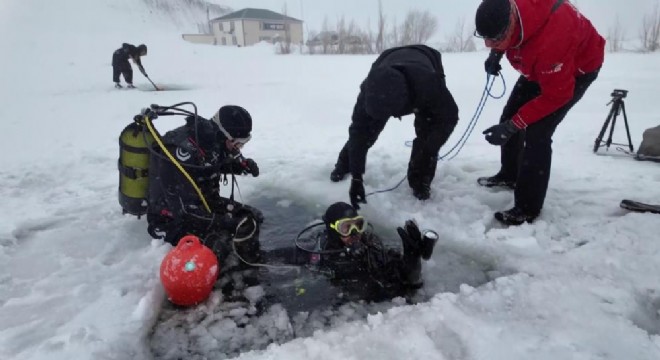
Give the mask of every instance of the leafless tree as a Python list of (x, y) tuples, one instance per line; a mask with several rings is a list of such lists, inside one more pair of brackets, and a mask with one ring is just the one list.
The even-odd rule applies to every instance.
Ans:
[(620, 23), (618, 15), (614, 25), (608, 31), (607, 41), (608, 47), (610, 52), (620, 52), (623, 48), (623, 43), (625, 36), (625, 32)]
[(414, 44), (421, 44), (426, 43), (429, 39), (436, 31), (438, 27), (437, 19), (427, 11), (412, 10), (407, 13), (402, 25), (398, 25), (396, 20), (393, 21), (390, 32), (386, 37), (388, 41), (387, 47), (398, 46), (402, 46)]
[(447, 38), (447, 42), (443, 50), (446, 52), (471, 52), (476, 50), (476, 45), (473, 38), (471, 31), (465, 31), (465, 19), (463, 18), (457, 22), (456, 26), (453, 33)]
[(658, 5), (656, 4), (653, 12), (644, 16), (641, 27), (640, 32), (640, 38), (642, 45), (642, 50), (649, 52), (654, 52), (660, 48), (660, 13)]
[(360, 41), (359, 53), (368, 54), (373, 54), (375, 51), (375, 42), (376, 42), (374, 34), (371, 28), (371, 21), (372, 20), (368, 19), (366, 29), (364, 30), (358, 28), (358, 32), (357, 36), (359, 36), (361, 40)]
[(380, 53), (384, 50), (385, 42), (385, 31), (386, 23), (382, 5), (382, 0), (378, 0), (378, 26), (376, 38), (375, 43), (375, 52)]
[(347, 42), (346, 38), (349, 36), (349, 33), (345, 23), (345, 18), (343, 15), (342, 17), (338, 19), (337, 24), (336, 30), (339, 37), (339, 40), (337, 48), (337, 53), (340, 54), (344, 54)]
[(330, 33), (327, 15), (324, 19), (322, 26), (322, 32), (324, 35), (321, 40), (322, 42), (322, 53), (324, 54), (328, 54), (332, 43), (332, 37), (326, 35), (330, 34)]
[(287, 19), (288, 15), (288, 11), (287, 4), (285, 3), (282, 10), (282, 18), (284, 26), (284, 38), (277, 38), (272, 40), (278, 42), (278, 50), (279, 54), (291, 54), (291, 38), (290, 27)]
[(400, 46), (402, 43), (399, 26), (397, 24), (396, 18), (394, 18), (392, 22), (391, 28), (389, 33), (386, 34), (385, 37), (387, 40), (385, 47), (386, 48), (397, 46)]
[(316, 31), (312, 30), (307, 33), (307, 40), (306, 44), (308, 49), (308, 53), (311, 55), (315, 54), (317, 45), (315, 42), (316, 38), (317, 40), (319, 35)]
[(435, 17), (428, 11), (410, 10), (407, 14), (405, 19), (401, 27), (402, 31), (402, 45), (418, 44), (422, 44), (428, 41), (433, 34), (437, 31), (438, 25), (437, 17)]

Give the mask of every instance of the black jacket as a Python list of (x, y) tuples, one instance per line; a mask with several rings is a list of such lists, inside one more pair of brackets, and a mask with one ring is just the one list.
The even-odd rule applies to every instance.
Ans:
[(148, 220), (150, 226), (166, 233), (165, 240), (175, 244), (181, 236), (190, 233), (202, 237), (224, 225), (230, 228), (232, 223), (223, 217), (229, 213), (225, 207), (228, 203), (227, 198), (221, 198), (219, 192), (219, 184), (225, 174), (242, 174), (246, 172), (239, 159), (228, 153), (223, 140), (218, 138), (218, 126), (211, 121), (198, 117), (197, 122), (190, 116), (185, 125), (166, 133), (161, 139), (170, 153), (195, 182), (203, 195), (211, 211), (207, 210), (195, 188), (181, 171), (164, 153), (156, 142), (152, 147), (153, 151), (150, 155), (148, 201)]
[(141, 63), (141, 55), (139, 50), (136, 46), (127, 43), (123, 43), (121, 48), (117, 49), (113, 54), (112, 62), (112, 66), (116, 66), (123, 67), (129, 66), (130, 68), (129, 58), (132, 58), (135, 63), (143, 73), (144, 71), (143, 66)]
[[(403, 73), (408, 84), (409, 102), (402, 112), (392, 115), (399, 117), (415, 113), (416, 117), (423, 117), (427, 119), (431, 127), (447, 127), (446, 136), (441, 137), (442, 143), (446, 142), (458, 120), (458, 108), (445, 83), (445, 76), (439, 52), (425, 45), (412, 45), (401, 47), (392, 48), (383, 52), (372, 65), (372, 69), (383, 66), (394, 67)], [(365, 107), (364, 81), (352, 114), (352, 122), (349, 128), (349, 169), (352, 175), (362, 175), (365, 170), (366, 156), (369, 148), (382, 130), (389, 118), (376, 119), (367, 114)]]

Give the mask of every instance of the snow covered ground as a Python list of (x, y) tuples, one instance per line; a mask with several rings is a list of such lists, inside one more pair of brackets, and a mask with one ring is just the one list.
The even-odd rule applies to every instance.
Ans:
[[(243, 152), (258, 161), (262, 176), (240, 180), (243, 202), (271, 197), (278, 207), (301, 203), (320, 213), (332, 201), (347, 200), (348, 183), (331, 184), (327, 176), (345, 139), (358, 87), (375, 56), (277, 56), (270, 47), (228, 48), (187, 44), (180, 39), (180, 32), (139, 2), (125, 0), (67, 1), (7, 0), (0, 2), (0, 99), (0, 151), (3, 155), (0, 185), (0, 359), (152, 359), (152, 334), (166, 302), (158, 277), (159, 263), (170, 247), (147, 236), (145, 221), (122, 215), (117, 200), (118, 134), (145, 105), (194, 101), (204, 117), (226, 104), (240, 104), (250, 111), (254, 120), (253, 139)], [(429, 201), (417, 202), (405, 184), (392, 192), (371, 196), (362, 212), (376, 223), (397, 226), (413, 216), (424, 227), (436, 229), (442, 238), (424, 272), (429, 301), (407, 307), (396, 303), (388, 310), (312, 330), (308, 336), (240, 355), (245, 359), (660, 359), (660, 216), (628, 213), (617, 207), (622, 197), (660, 203), (660, 170), (658, 164), (631, 160), (610, 147), (609, 156), (597, 156), (590, 150), (610, 108), (605, 106), (614, 87), (630, 90), (626, 103), (634, 146), (638, 146), (644, 129), (660, 124), (657, 100), (660, 80), (660, 55), (610, 54), (599, 78), (560, 126), (555, 136), (553, 172), (544, 212), (534, 224), (504, 229), (492, 226), (492, 213), (512, 205), (512, 193), (478, 188), (475, 179), (498, 171), (499, 149), (488, 144), (479, 133), (497, 120), (505, 100), (489, 100), (472, 137), (457, 158), (439, 165)], [(403, 144), (414, 137), (411, 117), (391, 121), (370, 153), (365, 180), (368, 192), (393, 186), (405, 175), (409, 151)], [(483, 53), (444, 55), (448, 85), (461, 109), (461, 121), (442, 153), (457, 141), (473, 114), (484, 85)], [(111, 53), (124, 42), (148, 44), (150, 54), (143, 60), (147, 72), (158, 85), (178, 91), (150, 92), (151, 84), (136, 72), (137, 90), (114, 90), (111, 80)], [(463, 266), (447, 266), (448, 254), (473, 261), (499, 274), (481, 286)], [(205, 344), (212, 356), (224, 329), (216, 326), (218, 333)], [(181, 124), (166, 117), (156, 123), (162, 132)], [(615, 128), (615, 142), (626, 142), (622, 121)], [(504, 75), (510, 88), (518, 76), (507, 66)], [(208, 323), (200, 323), (194, 333), (203, 334)], [(287, 326), (273, 321), (273, 332)], [(221, 306), (215, 298), (203, 306)]]

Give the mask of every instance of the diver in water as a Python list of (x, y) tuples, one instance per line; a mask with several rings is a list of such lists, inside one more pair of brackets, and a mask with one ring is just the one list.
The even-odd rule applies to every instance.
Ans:
[[(359, 215), (354, 207), (344, 202), (337, 202), (328, 207), (322, 218), (323, 222), (317, 225), (324, 228), (311, 235), (314, 246), (309, 248), (300, 245), (297, 240), (295, 250), (286, 249), (265, 253), (263, 257), (269, 263), (291, 263), (304, 266), (314, 272), (322, 274), (334, 285), (339, 287), (344, 295), (353, 300), (380, 301), (399, 296), (411, 295), (424, 284), (421, 273), (422, 260), (429, 260), (439, 236), (433, 230), (422, 233), (414, 220), (408, 220), (403, 227), (398, 227), (397, 231), (401, 241), (402, 247), (387, 247), (381, 238), (376, 234), (363, 216)], [(293, 254), (293, 260), (287, 259), (287, 254)]]

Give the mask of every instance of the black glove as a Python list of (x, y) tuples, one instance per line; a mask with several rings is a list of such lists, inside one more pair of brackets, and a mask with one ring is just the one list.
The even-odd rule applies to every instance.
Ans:
[(351, 182), (349, 193), (351, 204), (355, 209), (360, 209), (358, 203), (362, 203), (367, 204), (366, 197), (363, 182), (361, 178), (353, 178)]
[(500, 64), (500, 61), (504, 53), (499, 51), (491, 50), (489, 55), (484, 64), (485, 70), (487, 74), (491, 75), (498, 76), (498, 75), (502, 68)]
[(254, 177), (260, 176), (259, 175), (259, 168), (255, 161), (253, 159), (249, 158), (244, 161), (242, 165), (245, 169), (246, 173), (250, 174)]
[(143, 67), (141, 66), (139, 66), (139, 70), (145, 77), (149, 77), (148, 76)]
[(511, 136), (520, 130), (511, 120), (507, 120), (497, 125), (492, 126), (484, 131), (485, 138), (490, 144), (499, 146), (507, 143)]
[(405, 254), (416, 256), (420, 254), (420, 249), (422, 237), (421, 233), (417, 225), (414, 220), (407, 220), (403, 228), (398, 226), (397, 231), (402, 241), (403, 246)]

